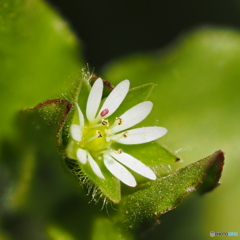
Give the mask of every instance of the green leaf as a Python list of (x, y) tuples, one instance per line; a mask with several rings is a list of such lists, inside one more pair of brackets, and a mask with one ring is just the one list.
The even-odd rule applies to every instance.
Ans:
[(2, 115), (0, 121), (0, 133), (1, 137), (15, 134), (13, 124), (15, 113), (24, 107), (33, 107), (43, 100), (57, 98), (63, 98), (62, 93), (68, 93), (69, 86), (71, 86), (74, 79), (78, 78), (80, 74), (79, 68), (81, 68), (80, 46), (75, 37), (69, 30), (68, 26), (45, 2), (38, 0), (34, 1), (28, 0), (22, 0), (18, 1), (12, 0), (0, 2), (0, 64), (1, 68), (0, 75), (0, 100), (3, 104), (1, 106)]
[(218, 186), (220, 185), (219, 179), (220, 179), (222, 174), (224, 162), (224, 158), (223, 153), (219, 151), (218, 154), (213, 155), (211, 159), (206, 165), (206, 175), (202, 184), (198, 190), (198, 194), (199, 192), (201, 195), (213, 190)]
[[(57, 143), (57, 144), (60, 150), (65, 149), (68, 140), (67, 138), (69, 134), (68, 131), (68, 124), (72, 117), (72, 112), (73, 104), (68, 101), (69, 100), (61, 99), (52, 99), (39, 103), (39, 104), (32, 108), (25, 109), (25, 111), (30, 111), (34, 112), (36, 109), (39, 113), (39, 117), (41, 116), (42, 119), (44, 119), (45, 123), (52, 127), (55, 131)], [(41, 144), (40, 141), (39, 144)]]
[[(177, 207), (182, 200), (184, 196), (196, 190), (201, 185), (203, 181), (213, 178), (215, 183), (208, 183), (208, 187), (212, 189), (216, 187), (215, 182), (218, 182), (221, 175), (222, 167), (224, 161), (224, 157), (222, 151), (218, 151), (204, 159), (200, 160), (185, 167), (181, 168), (164, 178), (159, 178), (155, 181), (151, 182), (147, 188), (140, 190), (122, 200), (121, 211), (123, 215), (121, 216), (120, 220), (128, 229), (139, 233), (158, 221), (159, 216)], [(211, 171), (207, 171), (213, 168), (218, 169), (218, 172)]]

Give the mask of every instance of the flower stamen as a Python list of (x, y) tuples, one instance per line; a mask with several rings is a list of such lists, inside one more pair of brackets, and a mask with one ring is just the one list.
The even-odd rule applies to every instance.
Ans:
[(103, 117), (109, 113), (109, 110), (107, 109), (103, 109), (105, 110), (101, 111), (100, 115)]
[(120, 154), (124, 151), (121, 149), (117, 149), (113, 151), (115, 152), (113, 153)]
[(102, 137), (102, 135), (100, 131), (98, 130), (96, 131), (97, 137), (98, 138)]
[(129, 132), (126, 132), (121, 135), (125, 138), (127, 138), (129, 136)]
[(107, 119), (102, 119), (102, 125), (110, 126), (109, 125), (109, 123)]
[(90, 142), (97, 138), (99, 138), (103, 137), (100, 131), (98, 129), (96, 132), (96, 135), (87, 140), (87, 142)]
[[(101, 169), (103, 163), (111, 174), (130, 187), (135, 187), (137, 183), (134, 176), (128, 170), (128, 168), (138, 174), (151, 180), (156, 180), (156, 175), (150, 168), (139, 160), (120, 149), (111, 149), (111, 145), (115, 142), (119, 144), (132, 145), (146, 143), (153, 141), (161, 137), (167, 133), (166, 129), (162, 127), (146, 127), (130, 129), (145, 119), (151, 111), (153, 104), (148, 101), (142, 102), (134, 106), (112, 121), (110, 117), (110, 124), (108, 119), (118, 108), (126, 96), (129, 89), (129, 81), (125, 80), (118, 84), (106, 99), (102, 105), (103, 84), (102, 79), (98, 78), (94, 83), (88, 97), (86, 109), (86, 119), (77, 103), (76, 108), (70, 128), (70, 132), (71, 140), (67, 149), (67, 156), (77, 160), (81, 167), (88, 162), (89, 164), (80, 169), (89, 176), (87, 168), (91, 168), (94, 174), (101, 179), (105, 179)], [(102, 180), (103, 185), (109, 183)], [(110, 180), (110, 176), (106, 175), (106, 178)], [(87, 120), (86, 124), (84, 119)]]
[(118, 125), (122, 125), (124, 121), (123, 120), (122, 118), (117, 117), (115, 123)]

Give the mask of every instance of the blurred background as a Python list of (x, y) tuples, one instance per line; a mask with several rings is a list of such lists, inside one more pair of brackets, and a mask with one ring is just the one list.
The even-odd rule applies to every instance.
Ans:
[(94, 0), (84, 1), (69, 0), (67, 3), (63, 0), (47, 0), (63, 17), (68, 22), (75, 33), (83, 42), (83, 50), (86, 61), (98, 70), (111, 60), (137, 52), (147, 52), (167, 47), (173, 43), (183, 34), (199, 27), (206, 26), (212, 26), (236, 28), (240, 26), (239, 12), (240, 4), (238, 0), (222, 1), (212, 0), (194, 1), (186, 0), (178, 1), (174, 0), (166, 1), (161, 0), (139, 1), (134, 0), (130, 1), (125, 0), (121, 1), (110, 1), (106, 0), (100, 1)]
[[(46, 2), (25, 0), (0, 0), (0, 92), (2, 114), (0, 131), (1, 141), (0, 195), (1, 211), (0, 221), (2, 225), (0, 239), (44, 239), (59, 239), (55, 236), (66, 236), (62, 239), (106, 239), (89, 233), (82, 229), (89, 224), (92, 214), (97, 211), (101, 215), (106, 214), (98, 210), (102, 207), (93, 203), (88, 204), (89, 198), (80, 198), (86, 193), (78, 185), (77, 181), (64, 171), (59, 159), (57, 152), (43, 153), (45, 145), (49, 147), (50, 138), (43, 145), (41, 151), (36, 152), (34, 145), (25, 149), (22, 139), (26, 132), (18, 132), (16, 125), (16, 112), (24, 107), (32, 107), (44, 100), (59, 97), (68, 92), (72, 80), (80, 77), (81, 69), (88, 63), (95, 73), (114, 84), (128, 77), (133, 87), (150, 82), (157, 83), (151, 98), (155, 105), (151, 117), (146, 120), (146, 124), (165, 126), (170, 132), (159, 142), (182, 159), (183, 163), (194, 162), (220, 149), (225, 152), (226, 162), (220, 186), (212, 192), (201, 197), (194, 193), (186, 197), (178, 208), (161, 216), (161, 223), (141, 239), (163, 239), (167, 240), (180, 239), (208, 239), (210, 231), (221, 232), (240, 232), (240, 208), (238, 202), (240, 198), (239, 176), (240, 166), (239, 156), (240, 80), (240, 4), (239, 0), (155, 1), (104, 1), (50, 0)], [(48, 238), (41, 232), (47, 228)], [(45, 142), (40, 136), (38, 141)], [(87, 217), (79, 219), (82, 214)]]

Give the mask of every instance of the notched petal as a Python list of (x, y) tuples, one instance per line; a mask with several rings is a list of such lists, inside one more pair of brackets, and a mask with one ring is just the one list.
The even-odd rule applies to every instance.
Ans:
[(123, 164), (135, 172), (147, 178), (152, 180), (156, 180), (156, 176), (154, 172), (147, 166), (137, 159), (132, 156), (128, 154), (123, 152), (119, 154), (117, 154), (113, 152), (110, 152), (111, 156), (121, 163)]
[(87, 160), (87, 152), (84, 150), (79, 148), (77, 151), (77, 158), (82, 164), (86, 164)]
[(118, 118), (120, 119), (124, 122), (122, 123), (124, 124), (118, 125), (112, 128), (112, 132), (115, 133), (119, 132), (132, 127), (137, 124), (144, 120), (149, 114), (151, 111), (153, 106), (152, 102), (148, 101), (144, 102), (143, 102), (136, 105), (127, 111), (121, 116)]
[(101, 78), (98, 78), (93, 85), (89, 95), (87, 103), (86, 114), (87, 118), (90, 122), (94, 120), (96, 116), (96, 114), (100, 105), (101, 100), (102, 96), (103, 88), (103, 82)]
[(95, 174), (100, 178), (105, 179), (105, 178), (102, 173), (101, 170), (96, 162), (88, 152), (87, 156), (88, 158), (88, 162), (89, 162), (92, 169)]
[(114, 139), (119, 143), (130, 145), (133, 144), (140, 144), (150, 142), (155, 140), (163, 136), (167, 133), (167, 129), (163, 127), (142, 127), (144, 128), (140, 128), (129, 130), (126, 132), (128, 133), (127, 135), (123, 133), (118, 134), (114, 135)]

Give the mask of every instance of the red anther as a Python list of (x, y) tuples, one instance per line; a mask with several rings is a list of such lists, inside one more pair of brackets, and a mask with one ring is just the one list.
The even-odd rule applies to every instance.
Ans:
[(105, 109), (99, 114), (103, 117), (109, 113), (109, 110), (107, 109)]
[(68, 112), (69, 111), (70, 111), (72, 107), (72, 104), (68, 104), (66, 107)]

